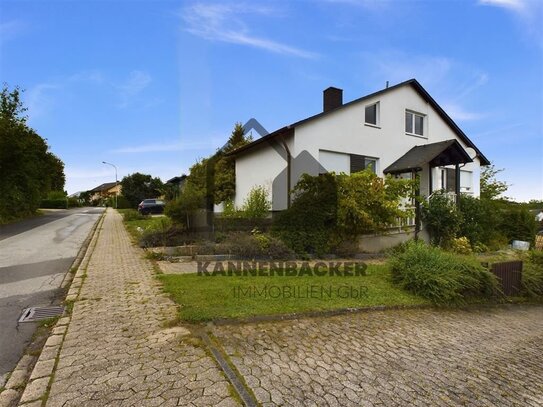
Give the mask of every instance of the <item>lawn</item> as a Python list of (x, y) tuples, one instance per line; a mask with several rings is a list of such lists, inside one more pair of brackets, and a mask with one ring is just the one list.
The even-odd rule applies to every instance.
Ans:
[(138, 227), (142, 229), (143, 231), (148, 230), (160, 230), (170, 225), (170, 219), (164, 216), (144, 216), (143, 219), (124, 220), (124, 213), (129, 212), (134, 212), (134, 210), (128, 209), (119, 209), (118, 211), (123, 217), (123, 221), (126, 228), (129, 233), (137, 242), (140, 237), (143, 234), (138, 231)]
[(390, 271), (386, 265), (369, 265), (365, 276), (350, 277), (338, 276), (301, 276), (296, 277), (276, 276), (205, 276), (194, 274), (174, 275), (170, 274), (157, 276), (162, 281), (164, 289), (180, 306), (180, 319), (188, 321), (196, 322), (224, 318), (239, 318), (263, 315), (271, 315), (377, 306), (409, 306), (430, 304), (427, 300), (407, 292), (393, 285), (390, 278)]

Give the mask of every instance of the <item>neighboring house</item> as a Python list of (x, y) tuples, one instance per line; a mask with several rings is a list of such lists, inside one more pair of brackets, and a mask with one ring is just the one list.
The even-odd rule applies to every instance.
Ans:
[(313, 176), (330, 171), (349, 174), (369, 167), (380, 176), (387, 174), (410, 178), (416, 175), (420, 176), (420, 194), (427, 197), (434, 191), (444, 189), (457, 194), (461, 192), (479, 197), (480, 166), (489, 165), (489, 161), (458, 126), (415, 79), (406, 81), (344, 104), (341, 89), (330, 87), (323, 92), (323, 112), (282, 128), (232, 152), (236, 159), (236, 187), (235, 206), (241, 206), (251, 189), (256, 186), (263, 186), (268, 190), (274, 212), (289, 207), (290, 192), (304, 172)]
[(102, 199), (111, 197), (116, 195), (120, 195), (122, 186), (121, 186), (120, 182), (111, 182), (109, 183), (105, 183), (98, 186), (89, 191), (91, 193), (90, 198), (91, 201), (97, 201)]
[(166, 181), (166, 184), (171, 185), (173, 186), (175, 190), (173, 198), (177, 198), (179, 195), (183, 190), (185, 186), (187, 175), (183, 174), (180, 176), (176, 176)]

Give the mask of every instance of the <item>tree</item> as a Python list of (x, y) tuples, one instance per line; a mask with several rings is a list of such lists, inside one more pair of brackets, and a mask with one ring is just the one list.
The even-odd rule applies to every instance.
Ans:
[(121, 182), (122, 190), (122, 194), (127, 200), (132, 207), (136, 207), (144, 199), (160, 197), (163, 186), (162, 181), (158, 178), (154, 178), (150, 175), (146, 174), (137, 173), (132, 174), (124, 177)]
[(251, 142), (252, 138), (244, 134), (243, 126), (238, 121), (235, 126), (225, 146), (210, 159), (215, 162), (214, 167), (214, 201), (216, 204), (231, 200), (235, 197), (235, 158), (226, 154)]
[(56, 189), (62, 190), (64, 186), (64, 165), (60, 159), (50, 152), (46, 141), (27, 125), (26, 109), (21, 103), (21, 91), (17, 87), (10, 91), (5, 85), (0, 94), (0, 189), (2, 193), (0, 197), (0, 223), (13, 219), (30, 215), (39, 207), (41, 199), (45, 198), (51, 190)]
[(509, 185), (505, 182), (497, 180), (496, 176), (505, 169), (496, 169), (493, 163), (491, 165), (483, 167), (480, 178), (480, 198), (486, 200), (494, 200), (500, 197), (503, 193), (507, 191)]

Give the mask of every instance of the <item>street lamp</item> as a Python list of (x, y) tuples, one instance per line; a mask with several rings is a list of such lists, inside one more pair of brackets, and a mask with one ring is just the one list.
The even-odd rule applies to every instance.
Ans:
[[(117, 167), (115, 165), (104, 161), (101, 162), (104, 164), (109, 165), (113, 167), (114, 167), (115, 171), (115, 175), (116, 187), (118, 186)], [(116, 189), (115, 194), (115, 209), (117, 209), (117, 198), (118, 192)]]

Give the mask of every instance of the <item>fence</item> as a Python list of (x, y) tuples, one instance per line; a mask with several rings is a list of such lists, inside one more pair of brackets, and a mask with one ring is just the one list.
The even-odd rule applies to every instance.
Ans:
[(514, 296), (519, 294), (521, 289), (522, 271), (523, 265), (523, 261), (508, 261), (506, 262), (494, 263), (491, 267), (491, 272), (497, 277), (501, 287), (500, 287), (504, 295), (509, 296)]

